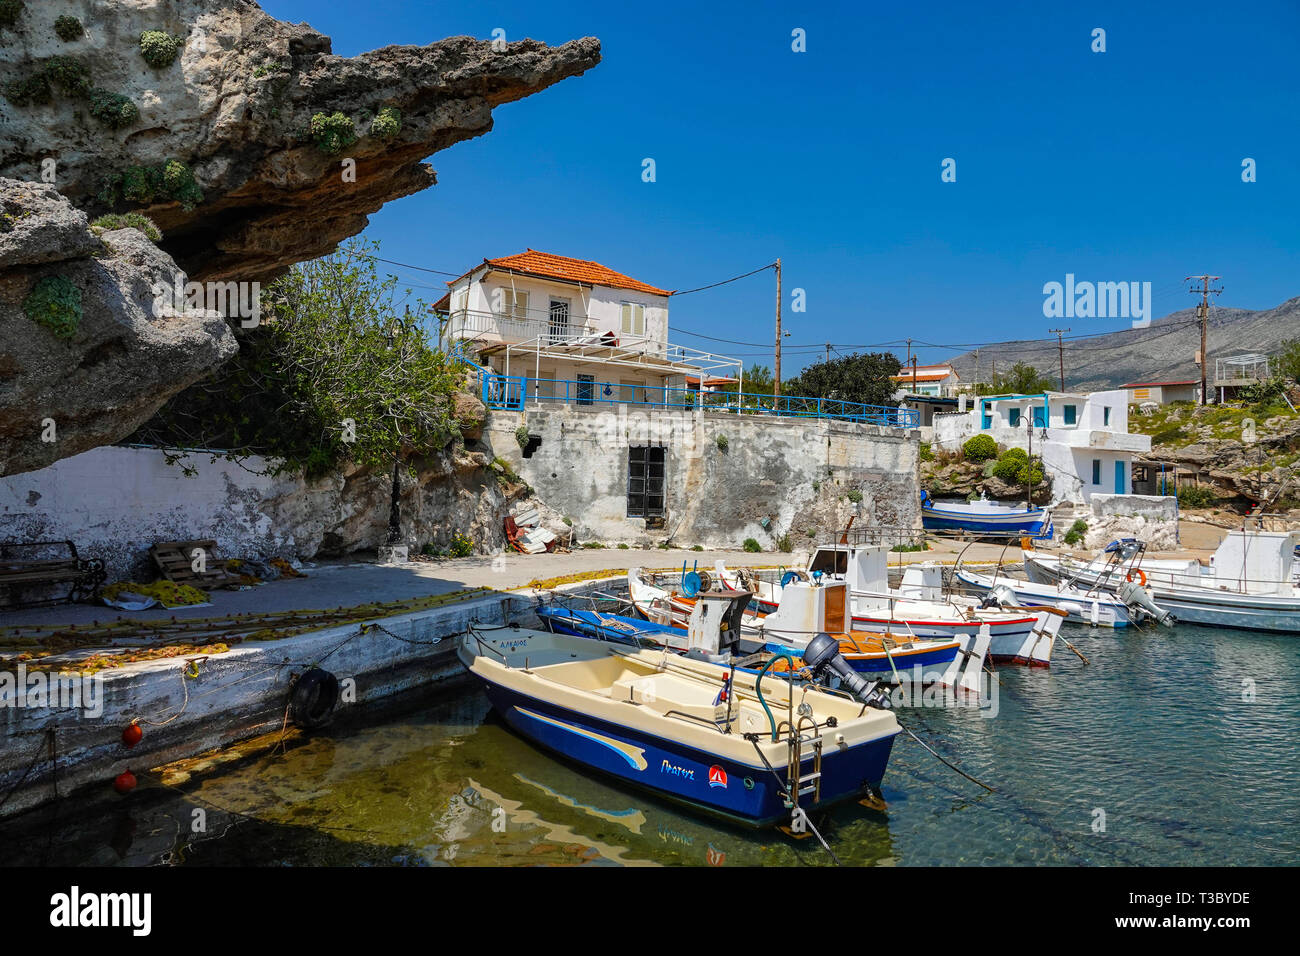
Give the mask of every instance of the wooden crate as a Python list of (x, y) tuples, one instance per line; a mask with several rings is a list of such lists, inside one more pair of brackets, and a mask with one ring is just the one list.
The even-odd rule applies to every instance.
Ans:
[[(225, 559), (221, 557), (213, 539), (197, 539), (186, 541), (157, 542), (151, 547), (149, 552), (160, 572), (166, 579), (175, 583), (188, 585), (201, 589), (223, 587), (237, 582), (238, 578), (225, 570)], [(203, 574), (193, 570), (191, 554), (196, 549), (202, 549), (206, 555)]]

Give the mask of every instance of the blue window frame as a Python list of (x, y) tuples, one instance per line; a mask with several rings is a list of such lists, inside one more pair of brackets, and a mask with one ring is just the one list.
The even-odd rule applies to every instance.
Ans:
[(1100, 459), (1092, 459), (1092, 484), (1098, 487), (1101, 483), (1101, 463)]
[(1103, 426), (1109, 426), (1110, 422), (1111, 410), (1111, 406), (1105, 406), (1103, 409)]
[(1034, 406), (1033, 411), (1033, 425), (1037, 428), (1043, 428), (1047, 427), (1047, 411), (1045, 407), (1038, 406)]
[(1065, 425), (1075, 425), (1077, 422), (1077, 409), (1075, 405), (1070, 404), (1063, 406), (1063, 420)]
[(1018, 408), (1012, 408), (1008, 410), (1008, 419), (1010, 427), (1018, 427), (1021, 420), (1021, 410)]
[(1127, 494), (1128, 492), (1126, 477), (1126, 470), (1124, 461), (1115, 461), (1115, 494)]

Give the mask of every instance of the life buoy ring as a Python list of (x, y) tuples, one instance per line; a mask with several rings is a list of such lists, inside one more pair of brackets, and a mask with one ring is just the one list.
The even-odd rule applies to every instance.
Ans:
[(1126, 576), (1126, 581), (1133, 582), (1135, 575), (1137, 575), (1139, 586), (1145, 587), (1147, 583), (1147, 577), (1144, 571), (1139, 568), (1132, 568)]
[(328, 723), (332, 717), (339, 698), (339, 681), (334, 675), (320, 668), (312, 668), (300, 676), (295, 682), (290, 695), (289, 716), (294, 725), (302, 729), (316, 729)]

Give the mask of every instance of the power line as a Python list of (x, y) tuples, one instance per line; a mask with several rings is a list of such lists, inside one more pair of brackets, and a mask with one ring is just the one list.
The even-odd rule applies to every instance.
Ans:
[(681, 296), (713, 288), (733, 282), (756, 274), (777, 267), (777, 263), (774, 262), (740, 275), (696, 288), (674, 292), (673, 296)]

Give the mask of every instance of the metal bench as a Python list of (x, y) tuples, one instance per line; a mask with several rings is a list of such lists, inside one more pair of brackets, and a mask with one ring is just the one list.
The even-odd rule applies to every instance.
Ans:
[[(37, 606), (97, 598), (107, 575), (102, 560), (81, 558), (71, 540), (39, 542), (0, 542), (0, 606), (11, 608)], [(24, 592), (34, 589), (47, 589), (59, 585), (68, 585), (67, 593), (59, 597), (42, 597), (25, 601), (20, 599)]]

